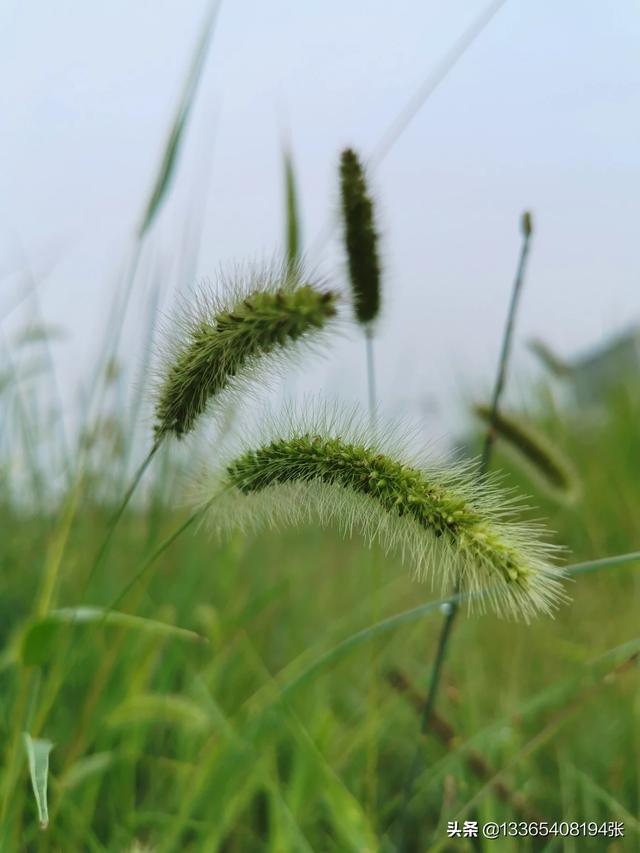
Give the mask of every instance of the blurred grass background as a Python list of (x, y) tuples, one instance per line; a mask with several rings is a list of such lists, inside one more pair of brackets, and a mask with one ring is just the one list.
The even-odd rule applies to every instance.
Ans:
[[(419, 711), (441, 620), (438, 607), (386, 625), (382, 621), (438, 598), (434, 589), (412, 582), (399, 561), (315, 527), (218, 542), (191, 526), (164, 550), (104, 621), (101, 610), (116, 601), (152, 553), (189, 515), (180, 503), (182, 473), (192, 449), (165, 448), (155, 460), (142, 492), (122, 517), (106, 560), (90, 579), (90, 568), (115, 506), (146, 443), (143, 400), (150, 364), (145, 358), (134, 378), (116, 362), (118, 337), (136, 277), (146, 232), (168, 192), (214, 15), (207, 20), (105, 331), (100, 357), (75, 430), (65, 430), (51, 350), (54, 331), (41, 325), (36, 282), (28, 280), (33, 318), (20, 337), (2, 341), (0, 378), (0, 850), (4, 851), (393, 851), (401, 795), (418, 737)], [(555, 615), (526, 626), (483, 616), (461, 618), (453, 638), (436, 719), (422, 747), (423, 768), (409, 811), (408, 850), (634, 850), (640, 846), (640, 694), (637, 682), (639, 574), (630, 566), (582, 576), (568, 585), (572, 600)], [(575, 561), (638, 549), (640, 497), (640, 379), (635, 374), (588, 409), (572, 399), (570, 379), (525, 390), (528, 417), (561, 448), (580, 475), (582, 498), (568, 507), (551, 500), (498, 447), (491, 468), (506, 470), (510, 483), (527, 495)], [(498, 843), (446, 838), (448, 820), (624, 821), (626, 838), (501, 839)], [(49, 829), (41, 832), (21, 735), (26, 732), (55, 743), (49, 762)], [(151, 280), (143, 349), (148, 353), (156, 332), (158, 291)], [(461, 442), (473, 453), (481, 438), (470, 418)], [(199, 230), (191, 223), (190, 245), (198, 244)], [(184, 270), (194, 266), (185, 251)]]
[[(83, 436), (69, 457), (76, 462), (68, 490), (53, 500), (43, 485), (42, 460), (56, 458), (59, 439), (19, 398), (20, 386), (8, 381), (0, 403), (15, 444), (4, 442), (2, 509), (0, 516), (0, 729), (3, 850), (176, 850), (392, 850), (393, 824), (418, 732), (418, 705), (428, 674), (441, 617), (437, 611), (341, 650), (338, 644), (370, 625), (438, 597), (428, 586), (413, 583), (397, 560), (315, 527), (219, 543), (192, 527), (171, 544), (117, 606), (118, 611), (147, 619), (101, 624), (99, 620), (55, 624), (46, 614), (57, 607), (110, 606), (155, 547), (188, 515), (169, 498), (178, 491), (183, 463), (169, 451), (158, 459), (144, 496), (122, 518), (105, 562), (84, 592), (88, 569), (107, 528), (112, 498), (121, 491), (129, 457), (126, 426), (111, 415)], [(447, 820), (623, 820), (626, 839), (557, 839), (544, 850), (631, 850), (639, 844), (640, 746), (638, 674), (638, 576), (632, 565), (580, 577), (568, 585), (572, 602), (530, 626), (503, 622), (490, 615), (462, 618), (454, 635), (436, 722), (423, 747), (423, 769), (410, 810), (412, 850), (475, 849), (470, 840), (446, 841)], [(497, 448), (493, 468), (502, 469), (547, 520), (574, 561), (636, 549), (640, 500), (640, 386), (633, 380), (589, 411), (544, 384), (531, 391), (527, 415), (562, 449), (580, 474), (582, 498), (565, 507), (544, 494)], [(40, 832), (21, 739), (22, 731), (54, 741), (49, 785), (50, 827)], [(504, 850), (542, 849), (523, 838), (499, 842)]]

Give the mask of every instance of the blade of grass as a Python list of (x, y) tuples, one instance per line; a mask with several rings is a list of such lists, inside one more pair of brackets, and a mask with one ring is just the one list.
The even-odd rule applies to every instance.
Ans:
[[(487, 473), (496, 436), (495, 425), (505, 384), (510, 357), (516, 316), (523, 284), (532, 231), (530, 214), (526, 212), (522, 217), (522, 240), (520, 253), (502, 340), (501, 348), (486, 435), (478, 473), (481, 480)], [(446, 655), (458, 609), (458, 601), (453, 601), (446, 613), (439, 637), (424, 708), (420, 724), (420, 733), (426, 734), (436, 702)], [(404, 846), (404, 836), (407, 826), (407, 811), (418, 770), (420, 758), (420, 743), (418, 742), (405, 784), (404, 802), (399, 819), (400, 845)], [(460, 591), (460, 579), (455, 585), (455, 593)]]
[(187, 123), (191, 113), (196, 94), (211, 42), (222, 0), (214, 0), (208, 9), (194, 53), (189, 71), (166, 143), (159, 169), (150, 194), (138, 231), (138, 238), (142, 238), (151, 226), (165, 198), (174, 175), (179, 151)]
[[(430, 97), (434, 93), (488, 25), (505, 4), (507, 0), (494, 0), (453, 45), (438, 66), (425, 79), (418, 89), (382, 134), (378, 142), (373, 148), (367, 162), (372, 169), (383, 161), (406, 129)], [(319, 252), (326, 244), (336, 226), (336, 221), (332, 220), (321, 229), (312, 245), (311, 254)]]
[(25, 666), (41, 665), (48, 660), (55, 649), (54, 643), (64, 625), (103, 624), (135, 630), (141, 630), (149, 634), (176, 638), (191, 642), (208, 643), (207, 638), (191, 630), (149, 618), (112, 610), (107, 612), (104, 608), (98, 607), (81, 606), (65, 608), (50, 611), (46, 616), (30, 626), (23, 638), (20, 647), (20, 659)]
[(299, 262), (301, 253), (301, 235), (298, 200), (295, 173), (291, 151), (287, 148), (284, 153), (285, 197), (286, 229), (285, 238), (287, 266), (290, 271), (294, 269)]
[(28, 733), (24, 733), (24, 741), (28, 759), (29, 771), (33, 790), (37, 805), (40, 828), (44, 831), (48, 826), (47, 784), (48, 780), (49, 755), (54, 745), (49, 740), (33, 739)]
[[(190, 116), (217, 21), (222, 0), (213, 0), (208, 9), (192, 59), (190, 67), (163, 152), (159, 167), (137, 231), (128, 273), (125, 278), (124, 291), (121, 301), (115, 300), (111, 318), (107, 325), (107, 334), (104, 348), (99, 358), (96, 375), (100, 375), (101, 367), (109, 362), (118, 350), (123, 321), (127, 309), (140, 261), (144, 238), (152, 224), (165, 200), (177, 166), (178, 157), (185, 130)], [(104, 387), (101, 382), (95, 389), (100, 393), (98, 411), (103, 397)]]

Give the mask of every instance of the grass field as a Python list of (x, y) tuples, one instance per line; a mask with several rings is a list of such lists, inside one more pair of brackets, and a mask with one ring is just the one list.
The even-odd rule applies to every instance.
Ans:
[[(110, 607), (159, 544), (188, 516), (165, 499), (179, 481), (180, 463), (156, 457), (147, 502), (129, 508), (121, 520), (106, 558), (85, 590), (87, 574), (112, 512), (104, 500), (127, 447), (112, 441), (114, 425), (58, 502), (38, 501), (38, 452), (22, 468), (33, 499), (26, 507), (5, 473), (0, 530), (0, 713), (1, 850), (316, 850), (393, 850), (406, 775), (418, 740), (418, 714), (441, 620), (437, 607), (368, 632), (369, 626), (438, 598), (428, 586), (412, 582), (399, 561), (329, 530), (310, 527), (216, 542), (202, 529), (190, 526), (154, 560), (116, 608), (110, 619), (46, 614), (57, 608)], [(461, 617), (453, 637), (436, 719), (420, 747), (420, 775), (407, 816), (406, 850), (500, 849), (505, 850), (631, 850), (639, 847), (640, 714), (637, 564), (579, 576), (569, 586), (571, 602), (528, 626), (486, 616)], [(575, 561), (635, 550), (640, 506), (640, 394), (632, 386), (614, 397), (595, 418), (572, 407), (533, 402), (531, 414), (568, 456), (581, 478), (582, 499), (568, 507), (550, 500), (497, 450), (492, 467), (510, 470), (510, 481), (530, 495)], [(624, 821), (626, 838), (555, 838), (545, 845), (522, 838), (488, 842), (446, 838), (448, 820)], [(54, 742), (49, 773), (49, 828), (41, 832), (29, 778), (22, 732)], [(23, 424), (21, 441), (40, 447), (48, 438)], [(16, 402), (7, 389), (5, 412)]]
[[(440, 589), (415, 582), (400, 559), (335, 530), (310, 525), (219, 540), (193, 519), (183, 499), (183, 477), (204, 446), (187, 438), (185, 450), (170, 436), (150, 462), (146, 478), (114, 528), (113, 514), (153, 438), (141, 429), (149, 366), (145, 361), (134, 381), (115, 370), (121, 334), (147, 234), (167, 195), (216, 18), (216, 4), (207, 16), (158, 169), (137, 228), (131, 264), (107, 322), (102, 353), (73, 436), (60, 429), (59, 401), (48, 337), (32, 328), (18, 345), (4, 347), (0, 364), (0, 852), (197, 851), (292, 853), (296, 851), (507, 851), (630, 851), (640, 849), (639, 561), (601, 567), (566, 582), (570, 601), (528, 625), (462, 611), (452, 635), (438, 701), (426, 736), (420, 735), (420, 718), (444, 615)], [(570, 504), (551, 494), (497, 442), (491, 464), (519, 494), (532, 496), (525, 514), (545, 519), (568, 564), (638, 551), (640, 544), (640, 381), (636, 376), (589, 412), (571, 402), (570, 385), (525, 389), (529, 419), (564, 454), (577, 475), (580, 496)], [(545, 822), (558, 832), (547, 837), (448, 837), (448, 823)], [(286, 244), (291, 267), (301, 254), (293, 164), (286, 154)], [(432, 82), (391, 127), (378, 162), (467, 47), (454, 50)], [(482, 426), (470, 414), (466, 435), (450, 436), (476, 456), (482, 449)], [(371, 315), (359, 317), (367, 337), (369, 378), (374, 377), (371, 318), (378, 312), (377, 295)], [(376, 243), (370, 199), (356, 198), (368, 240)], [(36, 343), (42, 357), (33, 376), (21, 347)], [(145, 327), (145, 352), (153, 345), (155, 314)], [(418, 773), (409, 799), (407, 781), (416, 756)], [(591, 825), (581, 838), (563, 822)], [(524, 245), (527, 249), (532, 224), (527, 214)], [(191, 256), (180, 268), (194, 270)], [(611, 830), (623, 824), (624, 838)]]

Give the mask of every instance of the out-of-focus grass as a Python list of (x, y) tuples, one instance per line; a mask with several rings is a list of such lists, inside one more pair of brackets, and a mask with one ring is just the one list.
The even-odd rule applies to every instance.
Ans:
[[(36, 658), (25, 656), (25, 634), (42, 610), (81, 605), (110, 606), (152, 549), (186, 517), (185, 512), (153, 497), (124, 514), (103, 567), (84, 595), (83, 580), (109, 521), (100, 474), (111, 480), (118, 446), (93, 455), (92, 472), (67, 498), (35, 512), (6, 498), (0, 514), (0, 742), (1, 850), (129, 850), (136, 841), (157, 850), (393, 850), (393, 824), (419, 725), (411, 694), (422, 691), (440, 618), (437, 612), (364, 643), (304, 680), (296, 691), (282, 692), (307, 666), (346, 637), (380, 619), (437, 597), (428, 586), (412, 583), (399, 563), (376, 554), (376, 571), (362, 543), (311, 527), (220, 544), (193, 527), (177, 538), (118, 606), (119, 610), (196, 633), (202, 640), (130, 620), (76, 622), (62, 630), (41, 630)], [(424, 768), (410, 810), (412, 849), (467, 849), (466, 842), (446, 842), (447, 820), (512, 820), (531, 814), (547, 820), (625, 821), (626, 838), (609, 849), (628, 850), (638, 843), (640, 728), (638, 724), (638, 573), (632, 566), (579, 577), (569, 585), (572, 601), (551, 618), (526, 627), (479, 616), (462, 619), (453, 640), (439, 712), (454, 734), (448, 739), (434, 732), (424, 748)], [(637, 549), (640, 508), (640, 401), (635, 388), (615, 396), (597, 416), (545, 404), (534, 407), (540, 427), (552, 435), (581, 474), (583, 497), (574, 507), (559, 506), (541, 494), (533, 500), (576, 560)], [(56, 743), (50, 758), (49, 829), (40, 832), (21, 732)], [(550, 850), (599, 850), (614, 842), (599, 838), (557, 840)], [(171, 492), (175, 469), (158, 464), (156, 492)], [(540, 849), (533, 842), (501, 840), (503, 850)], [(509, 479), (527, 494), (535, 487), (513, 468)], [(498, 450), (493, 467), (507, 467)]]
[[(165, 200), (217, 6), (212, 5), (145, 213), (128, 274), (105, 331), (102, 353), (75, 445), (40, 406), (52, 384), (50, 357), (42, 368), (16, 359), (5, 342), (0, 353), (0, 852), (8, 851), (336, 851), (393, 850), (400, 800), (418, 734), (418, 709), (440, 623), (437, 610), (388, 631), (366, 633), (355, 643), (344, 641), (382, 619), (437, 598), (435, 591), (411, 581), (398, 561), (314, 527), (217, 543), (194, 525), (176, 538), (104, 620), (87, 610), (71, 620), (69, 607), (109, 608), (157, 546), (188, 517), (175, 501), (182, 454), (162, 453), (155, 458), (147, 498), (127, 508), (104, 561), (87, 587), (87, 575), (140, 450), (141, 390), (147, 387), (148, 361), (144, 359), (127, 419), (123, 402), (132, 393), (112, 360), (140, 255), (140, 241)], [(573, 600), (555, 616), (525, 627), (479, 616), (459, 620), (448, 658), (438, 720), (423, 748), (423, 769), (410, 807), (409, 850), (541, 850), (537, 839), (447, 840), (447, 820), (625, 821), (624, 840), (556, 838), (545, 850), (635, 850), (640, 840), (640, 712), (637, 666), (639, 573), (630, 566), (578, 577), (570, 587)], [(640, 394), (636, 385), (612, 398), (597, 416), (552, 405), (547, 394), (533, 408), (534, 419), (562, 448), (582, 478), (582, 500), (569, 508), (540, 495), (532, 499), (577, 560), (638, 549), (640, 526)], [(22, 733), (56, 744), (50, 756), (48, 830), (40, 832)], [(489, 18), (484, 17), (469, 31), (377, 147), (378, 161)], [(287, 193), (289, 260), (300, 250), (291, 173)], [(513, 468), (510, 481), (530, 495), (536, 488)], [(146, 334), (151, 348), (156, 321), (154, 292)], [(509, 468), (498, 449), (493, 466)]]

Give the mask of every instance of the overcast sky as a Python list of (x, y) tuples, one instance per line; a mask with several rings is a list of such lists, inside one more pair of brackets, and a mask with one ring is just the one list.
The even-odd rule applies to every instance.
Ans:
[[(637, 2), (508, 0), (370, 175), (378, 204), (384, 266), (384, 306), (376, 348), (382, 406), (393, 412), (433, 396), (443, 412), (456, 403), (461, 387), (482, 393), (490, 386), (520, 243), (518, 221), (522, 209), (532, 209), (536, 228), (516, 342), (516, 383), (528, 372), (527, 338), (538, 334), (566, 357), (588, 348), (640, 317), (637, 247), (640, 218), (640, 8)], [(168, 314), (176, 292), (238, 260), (272, 257), (283, 245), (282, 138), (291, 140), (301, 198), (305, 246), (311, 246), (337, 209), (337, 157), (342, 146), (355, 145), (365, 156), (374, 151), (392, 121), (486, 5), (475, 0), (324, 0), (320, 2), (229, 0), (223, 3), (171, 194), (146, 243), (130, 318), (123, 332), (124, 361), (139, 363), (140, 327), (154, 292)], [(71, 389), (93, 364), (109, 306), (157, 167), (207, 5), (203, 0), (112, 0), (108, 3), (5, 0), (0, 10), (0, 317), (7, 340), (34, 309), (31, 298), (14, 308), (27, 287), (21, 269), (28, 258), (45, 316), (68, 333), (54, 348), (62, 386)], [(364, 400), (362, 341), (348, 332), (327, 361), (291, 378), (286, 387)], [(325, 273), (343, 284), (341, 248), (334, 239), (313, 256)], [(199, 248), (192, 234), (200, 221), (203, 229)]]

